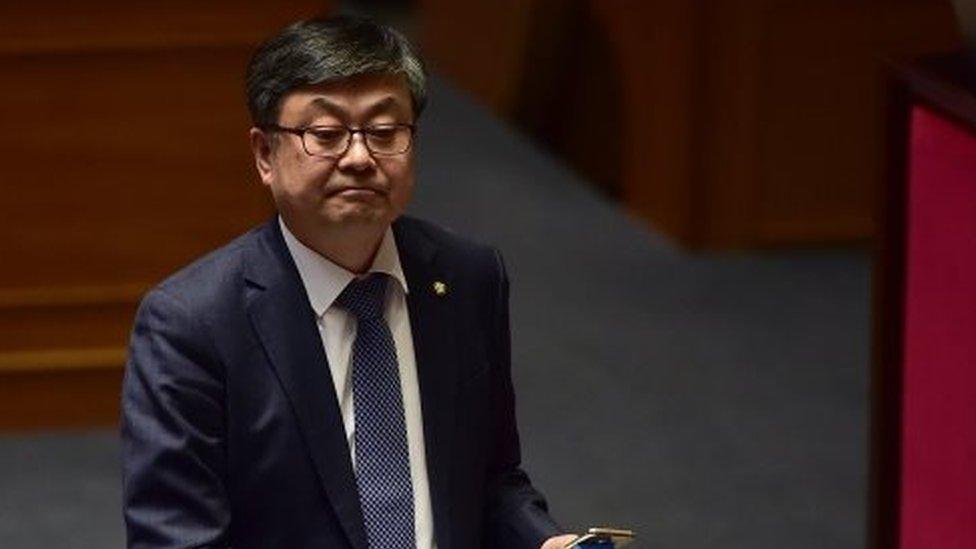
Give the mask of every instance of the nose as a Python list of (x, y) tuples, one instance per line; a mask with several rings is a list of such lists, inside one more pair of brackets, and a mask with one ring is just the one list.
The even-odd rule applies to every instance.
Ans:
[(348, 148), (344, 154), (339, 158), (338, 165), (339, 169), (354, 171), (362, 171), (370, 169), (374, 166), (374, 160), (365, 143), (365, 136), (360, 132), (356, 132), (351, 135), (351, 140)]

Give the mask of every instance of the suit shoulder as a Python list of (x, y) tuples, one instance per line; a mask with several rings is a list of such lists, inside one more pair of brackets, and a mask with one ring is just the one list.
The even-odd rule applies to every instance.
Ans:
[(150, 293), (158, 293), (167, 295), (178, 300), (190, 308), (206, 308), (226, 297), (243, 283), (244, 250), (251, 245), (262, 227), (257, 227), (238, 237), (226, 244), (202, 256), (170, 275), (157, 285)]

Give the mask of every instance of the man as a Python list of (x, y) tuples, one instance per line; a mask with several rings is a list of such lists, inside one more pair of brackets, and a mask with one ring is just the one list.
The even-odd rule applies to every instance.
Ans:
[(570, 541), (546, 513), (545, 502), (521, 470), (509, 364), (508, 283), (499, 254), (425, 222), (401, 216), (414, 186), (413, 138), (425, 98), (423, 67), (402, 35), (367, 20), (343, 17), (295, 23), (264, 44), (253, 57), (247, 75), (248, 102), (254, 124), (249, 137), (260, 179), (271, 190), (279, 216), (172, 276), (146, 296), (136, 317), (123, 389), (124, 510), (129, 547), (334, 548), (556, 548)]

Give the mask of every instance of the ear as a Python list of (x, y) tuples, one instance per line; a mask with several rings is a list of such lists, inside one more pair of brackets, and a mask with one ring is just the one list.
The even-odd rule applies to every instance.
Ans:
[(272, 160), (274, 153), (274, 144), (271, 142), (273, 138), (267, 133), (256, 127), (252, 127), (249, 131), (249, 139), (257, 171), (264, 185), (270, 185), (273, 178), (273, 167)]

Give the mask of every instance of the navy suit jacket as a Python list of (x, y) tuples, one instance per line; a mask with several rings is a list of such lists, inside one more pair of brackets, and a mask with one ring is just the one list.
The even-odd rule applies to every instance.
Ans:
[[(131, 338), (122, 396), (122, 431), (124, 474), (124, 510), (129, 548), (233, 547), (238, 548), (367, 548), (367, 543), (352, 465), (337, 401), (313, 311), (275, 218), (180, 271), (148, 293), (139, 308)], [(546, 537), (561, 531), (547, 514), (545, 502), (521, 470), (510, 370), (508, 282), (499, 254), (491, 248), (471, 243), (429, 223), (405, 217), (394, 223), (393, 230), (409, 289), (407, 300), (416, 354), (435, 535), (439, 549), (493, 547), (536, 549)], [(441, 297), (431, 290), (435, 280), (444, 282), (449, 290)]]

